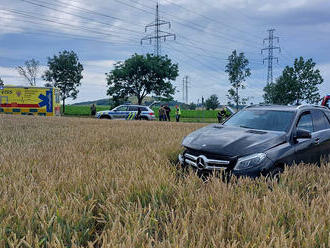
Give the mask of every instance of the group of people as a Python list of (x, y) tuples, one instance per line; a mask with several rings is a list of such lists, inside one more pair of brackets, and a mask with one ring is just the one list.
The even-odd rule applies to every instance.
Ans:
[[(161, 105), (158, 111), (159, 115), (159, 121), (171, 121), (170, 116), (171, 109), (167, 104), (165, 105)], [(222, 108), (217, 114), (217, 118), (219, 123), (221, 123), (231, 115), (229, 111), (228, 111), (226, 107)], [(179, 122), (180, 120), (181, 114), (181, 110), (179, 106), (177, 105), (176, 104), (175, 109), (176, 122)], [(141, 108), (138, 108), (137, 114), (133, 117), (137, 120), (141, 120)], [(96, 108), (95, 104), (92, 104), (91, 108), (91, 116), (95, 116), (96, 112)]]
[[(159, 113), (159, 121), (171, 121), (170, 116), (171, 109), (167, 104), (165, 105), (161, 105), (158, 111)], [(177, 105), (175, 106), (176, 122), (179, 122), (180, 120), (181, 114), (181, 110), (179, 106)], [(141, 108), (138, 108), (138, 110), (136, 114), (134, 114), (134, 119), (133, 116), (129, 116), (129, 119), (132, 119), (141, 120)], [(96, 115), (96, 105), (94, 104), (92, 104), (90, 108), (92, 117)], [(131, 117), (133, 118), (130, 118)]]
[[(161, 105), (158, 111), (159, 115), (159, 121), (171, 121), (170, 116), (171, 109), (170, 108), (168, 105)], [(179, 122), (180, 120), (181, 115), (181, 111), (180, 107), (176, 105), (175, 107), (176, 115), (176, 122)]]

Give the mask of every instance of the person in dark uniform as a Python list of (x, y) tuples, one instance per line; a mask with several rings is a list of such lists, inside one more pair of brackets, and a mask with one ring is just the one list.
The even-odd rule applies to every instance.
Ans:
[(165, 111), (164, 107), (165, 106), (161, 105), (158, 111), (159, 115), (159, 121), (164, 121)]
[(222, 113), (221, 112), (223, 111), (218, 111), (217, 115), (218, 123), (221, 123), (222, 121)]
[(141, 109), (142, 108), (138, 107), (136, 118), (136, 120), (141, 120)]
[(93, 118), (96, 114), (96, 108), (95, 104), (92, 104), (91, 109), (90, 107), (91, 111), (91, 115)]
[(221, 115), (224, 117), (222, 118), (226, 118), (227, 116), (227, 112), (224, 107), (221, 111)]
[(169, 106), (167, 104), (164, 108), (166, 113), (166, 117), (167, 121), (170, 121), (170, 114), (171, 110)]

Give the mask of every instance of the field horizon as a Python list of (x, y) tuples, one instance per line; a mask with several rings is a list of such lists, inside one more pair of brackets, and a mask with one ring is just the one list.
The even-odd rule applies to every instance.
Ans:
[(326, 248), (330, 246), (330, 168), (328, 164), (324, 164), (320, 167), (302, 164), (286, 169), (279, 182), (270, 182), (263, 178), (254, 180), (246, 178), (237, 179), (227, 183), (216, 177), (210, 177), (206, 183), (192, 172), (183, 172), (174, 164), (181, 149), (181, 141), (187, 134), (207, 124), (134, 121), (111, 121), (88, 118), (18, 116), (0, 115), (0, 247), (231, 247), (317, 247)]

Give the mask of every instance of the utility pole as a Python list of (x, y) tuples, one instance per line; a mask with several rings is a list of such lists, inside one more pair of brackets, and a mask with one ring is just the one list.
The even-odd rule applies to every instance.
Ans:
[(183, 79), (182, 92), (182, 97), (184, 103), (185, 100), (185, 76)]
[(182, 96), (183, 102), (186, 102), (184, 103), (189, 104), (188, 93), (189, 83), (188, 79), (190, 78), (187, 76), (186, 75), (183, 79), (182, 90), (183, 94)]
[(158, 56), (162, 55), (161, 54), (161, 42), (163, 41), (165, 42), (168, 38), (172, 38), (176, 41), (176, 35), (172, 33), (171, 33), (161, 30), (161, 26), (167, 25), (169, 30), (170, 28), (171, 30), (171, 23), (164, 20), (161, 20), (159, 16), (159, 5), (157, 1), (156, 10), (155, 21), (146, 26), (145, 27), (145, 32), (148, 32), (149, 28), (154, 28), (154, 34), (150, 34), (141, 39), (141, 45), (142, 45), (144, 41), (148, 41), (151, 45), (153, 41), (154, 43), (154, 54)]
[(186, 104), (188, 105), (189, 104), (188, 97), (188, 86), (189, 88), (188, 76), (185, 77), (186, 87)]
[(281, 48), (278, 46), (274, 46), (274, 40), (277, 40), (277, 43), (279, 43), (279, 37), (274, 36), (275, 29), (270, 29), (269, 31), (268, 29), (269, 35), (269, 37), (264, 39), (263, 43), (265, 44), (267, 40), (268, 42), (268, 47), (261, 49), (261, 54), (263, 54), (263, 51), (268, 51), (268, 57), (263, 59), (263, 63), (265, 63), (266, 59), (268, 62), (268, 66), (267, 85), (268, 85), (271, 83), (273, 83), (273, 61), (276, 59), (278, 64), (278, 57), (274, 57), (274, 50), (279, 50), (277, 51), (281, 52)]

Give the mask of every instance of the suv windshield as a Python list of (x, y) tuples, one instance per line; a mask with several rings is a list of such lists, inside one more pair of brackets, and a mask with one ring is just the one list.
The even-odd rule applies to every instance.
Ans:
[(242, 110), (231, 118), (223, 124), (226, 126), (242, 127), (245, 128), (262, 130), (275, 131), (288, 131), (288, 130), (296, 112), (287, 111), (263, 110)]

